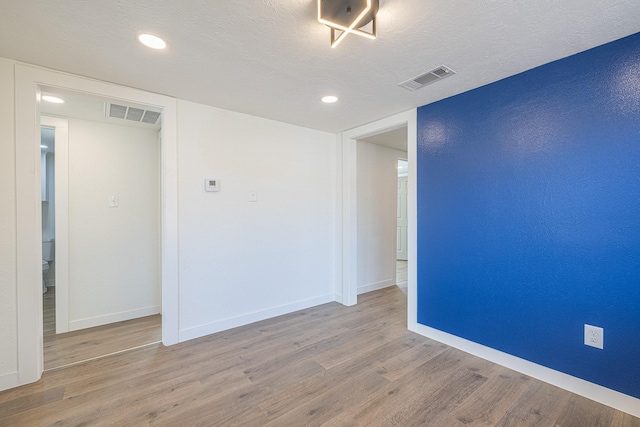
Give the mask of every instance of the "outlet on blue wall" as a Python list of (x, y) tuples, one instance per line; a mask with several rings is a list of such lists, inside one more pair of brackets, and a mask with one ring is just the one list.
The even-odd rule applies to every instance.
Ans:
[[(418, 323), (423, 324), (639, 398), (640, 388), (640, 33), (542, 66), (526, 72), (418, 109)], [(584, 323), (604, 328), (604, 350), (585, 346), (583, 342)]]

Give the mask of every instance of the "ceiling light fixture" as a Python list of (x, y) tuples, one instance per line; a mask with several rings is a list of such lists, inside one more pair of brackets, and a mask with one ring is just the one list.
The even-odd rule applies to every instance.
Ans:
[(65, 102), (64, 100), (58, 97), (49, 95), (43, 95), (41, 98), (41, 99), (50, 103), (61, 104)]
[(49, 147), (46, 145), (41, 145), (39, 146), (43, 149), (47, 149)]
[(321, 98), (321, 101), (324, 103), (334, 103), (338, 101), (338, 97), (331, 95), (329, 96), (325, 96)]
[(142, 34), (138, 36), (138, 40), (143, 44), (148, 47), (159, 50), (166, 48), (167, 45), (165, 41), (158, 37), (150, 34)]
[[(327, 25), (331, 30), (331, 47), (334, 48), (349, 34), (355, 34), (372, 39), (376, 39), (376, 17), (379, 7), (379, 0), (317, 0), (318, 12), (318, 21), (323, 24)], [(367, 32), (361, 28), (370, 23), (372, 23), (372, 32)], [(336, 37), (336, 31), (340, 33)]]

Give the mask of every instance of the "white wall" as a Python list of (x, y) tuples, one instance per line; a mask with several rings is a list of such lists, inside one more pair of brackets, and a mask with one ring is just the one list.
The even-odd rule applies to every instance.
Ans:
[[(330, 134), (183, 101), (178, 101), (179, 212), (180, 316), (180, 340), (186, 339), (306, 307), (334, 300), (336, 163), (336, 136)], [(221, 181), (221, 191), (217, 193), (204, 193), (204, 178), (215, 178)], [(257, 202), (249, 202), (250, 191), (257, 191)]]
[[(167, 250), (165, 260), (168, 298), (175, 307), (167, 302), (163, 338), (172, 343), (334, 300), (339, 266), (336, 260), (336, 224), (340, 210), (337, 201), (339, 151), (336, 135), (178, 100), (179, 114), (177, 122), (169, 119), (169, 126), (163, 126), (163, 134), (168, 143), (164, 159), (163, 180), (166, 204), (175, 203), (179, 221), (171, 207), (165, 209), (163, 233)], [(36, 190), (30, 158), (36, 147), (15, 150), (35, 143), (34, 130), (29, 128), (31, 106), (34, 101), (32, 83), (44, 79), (52, 85), (127, 99), (134, 95), (142, 102), (166, 106), (172, 118), (176, 117), (174, 100), (125, 88), (43, 70), (39, 71), (0, 58), (0, 194), (3, 198), (0, 212), (0, 390), (38, 380), (41, 369), (41, 346), (37, 334), (38, 321), (34, 303), (39, 297), (36, 287), (40, 258), (35, 249), (40, 236), (33, 224), (41, 202)], [(78, 223), (91, 239), (105, 239), (96, 219), (105, 212), (87, 212)], [(77, 298), (88, 303), (110, 298), (115, 293), (109, 290), (109, 284)], [(85, 153), (80, 167), (97, 166), (105, 159), (95, 146)], [(206, 177), (221, 179), (222, 191), (216, 194), (204, 193), (203, 182)], [(118, 187), (120, 206), (111, 213), (122, 212), (131, 200), (126, 191)], [(18, 243), (16, 230), (21, 224), (30, 234)], [(29, 214), (17, 227), (16, 206)], [(69, 122), (70, 145), (79, 129)], [(17, 292), (17, 271), (21, 271), (22, 297)], [(14, 111), (14, 87), (18, 92), (18, 115)], [(249, 191), (257, 191), (258, 202), (249, 202)], [(74, 312), (76, 320), (94, 313)], [(128, 242), (135, 242), (138, 231), (129, 234)], [(97, 192), (95, 188), (82, 197), (93, 198)], [(88, 277), (95, 266), (87, 266), (84, 274)], [(109, 164), (119, 166), (120, 157)], [(107, 206), (104, 194), (99, 204)], [(20, 257), (28, 262), (18, 265)], [(177, 170), (172, 162), (178, 157)], [(18, 313), (17, 306), (27, 307)], [(13, 65), (17, 72), (14, 82)], [(15, 353), (20, 354), (20, 366)]]
[(17, 339), (16, 284), (16, 216), (15, 176), (14, 91), (14, 81), (13, 62), (0, 58), (0, 201), (0, 266), (0, 390), (17, 381)]
[[(157, 131), (69, 118), (69, 329), (74, 330), (159, 313), (160, 299), (159, 172), (159, 147)], [(119, 207), (108, 207), (108, 196), (118, 194)]]
[(397, 230), (396, 226), (397, 210), (397, 158), (407, 158), (406, 152), (361, 141), (357, 141), (357, 237), (358, 257), (357, 261), (358, 293), (362, 293), (371, 291), (395, 284), (396, 248)]

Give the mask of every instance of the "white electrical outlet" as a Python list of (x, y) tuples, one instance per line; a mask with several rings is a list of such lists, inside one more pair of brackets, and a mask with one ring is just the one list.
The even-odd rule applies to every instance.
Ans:
[(600, 327), (584, 324), (584, 345), (591, 346), (596, 348), (603, 349), (604, 341), (604, 329)]

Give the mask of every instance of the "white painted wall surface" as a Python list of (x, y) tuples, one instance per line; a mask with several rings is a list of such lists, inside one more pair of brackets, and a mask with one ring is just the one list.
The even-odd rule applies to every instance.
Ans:
[[(73, 330), (159, 313), (161, 285), (160, 281), (159, 190), (159, 145), (156, 131), (69, 118), (69, 330)], [(117, 193), (119, 200), (119, 207), (108, 207), (108, 197)]]
[[(167, 244), (178, 241), (180, 255), (172, 301), (180, 301), (174, 312), (176, 332), (168, 341), (184, 340), (334, 300), (335, 296), (336, 261), (337, 167), (340, 156), (335, 135), (178, 100), (180, 111), (178, 122), (178, 172), (169, 161), (165, 185), (169, 188), (169, 201), (178, 200), (171, 184), (171, 177), (177, 177), (179, 200), (176, 205), (180, 217), (178, 234), (173, 239), (169, 222)], [(33, 100), (28, 83), (38, 73), (0, 58), (0, 194), (3, 198), (0, 212), (0, 390), (37, 380), (41, 358), (41, 343), (23, 337), (21, 345), (16, 332), (18, 318), (24, 331), (33, 331), (41, 320), (33, 318), (38, 312), (16, 294), (17, 261), (16, 248), (16, 186), (29, 190), (33, 185), (26, 156), (17, 156), (15, 148), (14, 107), (14, 88), (21, 91), (20, 111)], [(105, 85), (47, 72), (52, 84), (92, 92), (103, 90)], [(92, 304), (99, 300), (102, 306), (117, 303), (111, 282), (77, 298)], [(84, 215), (80, 225), (91, 239), (104, 239), (106, 231), (96, 225), (99, 211)], [(22, 266), (22, 271), (34, 271), (23, 282), (27, 285), (36, 281), (40, 260), (27, 248), (22, 256), (38, 267)], [(105, 161), (105, 156), (94, 148), (82, 155), (81, 167), (96, 166)], [(204, 193), (203, 186), (205, 177), (221, 179), (222, 191), (216, 194)], [(28, 126), (22, 113), (19, 143), (29, 145)], [(25, 376), (19, 376), (16, 353), (20, 344), (24, 360)], [(22, 205), (41, 206), (40, 194), (31, 202), (30, 195), (23, 192)], [(71, 318), (83, 320), (95, 314), (72, 309)], [(113, 85), (115, 97), (128, 98), (130, 90)], [(87, 278), (101, 267), (81, 264)], [(126, 191), (119, 190), (121, 213), (128, 200)], [(15, 163), (20, 160), (22, 185), (17, 185)], [(69, 123), (70, 140), (78, 136), (78, 125)], [(13, 66), (21, 67), (21, 80), (14, 82)], [(258, 202), (248, 202), (251, 190), (257, 191)], [(17, 312), (16, 297), (27, 309), (21, 314)], [(31, 237), (21, 245), (26, 248), (36, 244)], [(92, 198), (98, 192), (95, 188), (82, 196)], [(84, 248), (96, 252), (96, 246), (85, 242)], [(167, 132), (167, 139), (176, 134), (172, 126)], [(106, 197), (102, 195), (99, 203), (106, 209)], [(137, 234), (137, 230), (126, 239), (130, 243)], [(27, 298), (39, 290), (34, 287)], [(117, 165), (124, 157), (111, 162)], [(85, 130), (87, 137), (96, 135)]]
[(0, 267), (0, 390), (16, 382), (17, 374), (17, 339), (16, 284), (16, 225), (15, 168), (14, 101), (14, 77), (13, 62), (0, 58), (0, 201)]
[[(180, 314), (180, 340), (187, 339), (284, 313), (334, 300), (335, 237), (336, 135), (178, 100), (179, 218)], [(217, 193), (205, 193), (204, 178), (220, 179), (221, 190)], [(251, 190), (257, 192), (257, 202), (249, 202)]]
[(368, 292), (395, 284), (396, 247), (397, 187), (397, 158), (407, 158), (406, 152), (361, 141), (357, 141), (357, 226), (358, 268), (358, 293)]

